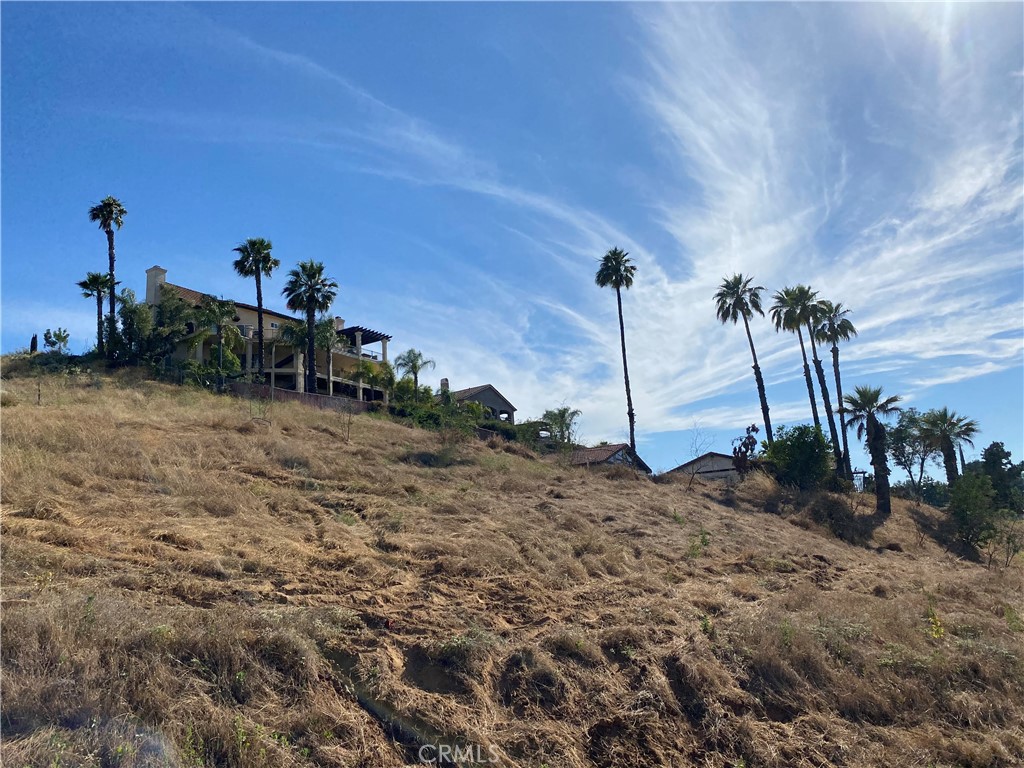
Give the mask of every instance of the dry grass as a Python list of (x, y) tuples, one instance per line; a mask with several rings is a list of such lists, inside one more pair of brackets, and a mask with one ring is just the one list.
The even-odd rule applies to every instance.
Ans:
[(1024, 761), (1024, 667), (1021, 648), (1022, 567), (993, 571), (951, 556), (927, 534), (940, 528), (940, 513), (902, 504), (880, 525), (862, 498), (799, 498), (755, 474), (733, 491), (698, 482), (657, 484), (613, 471), (586, 473), (495, 443), (468, 443), (447, 467), (408, 459), (442, 451), (437, 436), (370, 417), (355, 417), (348, 442), (344, 417), (288, 404), (272, 405), (269, 426), (252, 420), (246, 402), (148, 382), (126, 374), (93, 383), (71, 378), (3, 381), (0, 523), (3, 566), (3, 764), (15, 766), (415, 766), (419, 744), (441, 742), (493, 749), (503, 765), (579, 768), (666, 765), (735, 766), (1012, 766)]

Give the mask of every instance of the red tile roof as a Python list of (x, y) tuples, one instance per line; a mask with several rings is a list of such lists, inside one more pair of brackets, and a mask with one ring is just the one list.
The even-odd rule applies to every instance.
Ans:
[(652, 471), (648, 465), (637, 455), (631, 451), (628, 443), (601, 445), (593, 447), (577, 447), (573, 450), (570, 460), (571, 465), (584, 466), (606, 463), (618, 453), (624, 450), (626, 457), (632, 457), (632, 463), (634, 467), (648, 473)]
[(574, 465), (596, 464), (605, 462), (617, 453), (624, 448), (628, 449), (628, 444), (623, 443), (621, 444), (615, 444), (601, 445), (593, 447), (578, 447), (573, 450), (570, 461)]

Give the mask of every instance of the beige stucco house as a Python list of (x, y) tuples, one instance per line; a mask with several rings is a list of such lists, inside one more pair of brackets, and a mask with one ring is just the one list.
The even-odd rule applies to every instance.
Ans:
[[(362, 400), (386, 400), (386, 393), (363, 382), (351, 380), (352, 374), (363, 360), (375, 366), (388, 361), (388, 346), (391, 336), (362, 326), (346, 326), (341, 318), (335, 317), (337, 345), (332, 351), (316, 350), (317, 385), (319, 393), (350, 397)], [(304, 370), (305, 344), (297, 347), (282, 341), (281, 330), (286, 322), (294, 322), (299, 318), (264, 308), (264, 367), (270, 386), (303, 392), (305, 384)], [(257, 374), (257, 310), (256, 305), (235, 301), (236, 313), (234, 323), (240, 330), (245, 346), (240, 355), (243, 373)], [(154, 265), (147, 272), (146, 303), (151, 306), (159, 304), (162, 289), (171, 289), (192, 306), (198, 305), (207, 294), (167, 282), (167, 269)], [(179, 345), (173, 357), (182, 360), (192, 358), (201, 362), (216, 360), (217, 338), (209, 338), (202, 344), (191, 344), (187, 339)]]

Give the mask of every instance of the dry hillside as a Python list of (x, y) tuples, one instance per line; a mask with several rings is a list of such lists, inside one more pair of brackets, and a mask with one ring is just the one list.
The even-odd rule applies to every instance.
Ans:
[(758, 476), (734, 491), (575, 470), (507, 444), (468, 443), (450, 466), (440, 466), (438, 436), (365, 415), (352, 420), (296, 405), (273, 404), (262, 423), (245, 401), (125, 377), (4, 379), (2, 418), (2, 757), (4, 766), (414, 766), (437, 755), (436, 745), (459, 748), (457, 764), (562, 768), (657, 766), (1008, 766), (1024, 764), (1024, 631), (1021, 564), (991, 570), (950, 555), (933, 539), (942, 513), (898, 503), (889, 521), (874, 520), (867, 497), (798, 499)]

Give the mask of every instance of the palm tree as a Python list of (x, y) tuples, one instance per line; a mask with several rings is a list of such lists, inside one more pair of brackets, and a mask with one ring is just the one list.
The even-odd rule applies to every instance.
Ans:
[(796, 333), (799, 339), (803, 363), (803, 369), (811, 407), (813, 421), (817, 429), (821, 426), (809, 367), (802, 335), (802, 329), (810, 320), (810, 304), (816, 295), (806, 286), (799, 285), (795, 287), (787, 287), (773, 295), (774, 303), (770, 309), (771, 316), (777, 331), (782, 330)]
[(880, 420), (900, 410), (896, 405), (900, 400), (899, 395), (882, 399), (882, 387), (859, 386), (855, 388), (854, 394), (845, 396), (841, 412), (849, 417), (845, 421), (845, 427), (857, 426), (857, 439), (863, 439), (866, 433), (866, 446), (870, 456), (874, 474), (876, 501), (876, 512), (883, 515), (889, 515), (891, 511), (890, 493), (888, 477), (889, 473), (886, 456), (886, 431)]
[(263, 382), (265, 377), (264, 358), (264, 334), (262, 280), (263, 276), (270, 277), (275, 269), (280, 266), (280, 261), (272, 256), (272, 242), (262, 238), (249, 238), (232, 250), (240, 255), (232, 264), (236, 272), (243, 277), (254, 277), (256, 282), (257, 316), (257, 364), (259, 383)]
[(113, 285), (109, 274), (94, 272), (88, 272), (85, 279), (77, 283), (78, 287), (82, 289), (82, 294), (86, 299), (95, 297), (97, 306), (97, 351), (100, 356), (105, 355), (105, 348), (103, 326), (103, 299), (112, 292)]
[(615, 289), (618, 313), (625, 388), (627, 403), (627, 414), (629, 426), (630, 446), (634, 456), (636, 451), (635, 436), (635, 414), (633, 408), (628, 371), (621, 294), (621, 288), (630, 289), (637, 268), (628, 257), (628, 253), (616, 247), (608, 251), (600, 261), (598, 270), (595, 277), (596, 284), (602, 288), (611, 286)]
[(921, 431), (928, 443), (942, 453), (948, 485), (952, 485), (959, 475), (957, 464), (957, 449), (959, 449), (962, 463), (963, 463), (963, 443), (973, 446), (972, 438), (979, 432), (979, 426), (977, 422), (945, 408), (929, 410), (921, 419)]
[(336, 327), (334, 317), (324, 316), (317, 320), (315, 329), (316, 347), (325, 351), (327, 368), (328, 393), (333, 395), (333, 353), (335, 349), (348, 347), (347, 341), (343, 336), (339, 336)]
[[(108, 248), (108, 274), (111, 285), (116, 285), (115, 270), (115, 246), (114, 229), (120, 229), (123, 225), (123, 219), (127, 212), (121, 202), (112, 196), (108, 196), (99, 203), (91, 207), (88, 214), (90, 221), (97, 222), (100, 229), (104, 231), (106, 235)], [(109, 290), (109, 311), (108, 315), (109, 337), (111, 341), (110, 349), (112, 353), (114, 335), (116, 331), (116, 298), (113, 290)]]
[(715, 296), (718, 319), (724, 324), (730, 320), (735, 325), (741, 317), (743, 320), (753, 362), (753, 367), (766, 433), (766, 439), (769, 446), (773, 443), (772, 430), (764, 382), (756, 354), (749, 325), (749, 320), (755, 312), (764, 317), (764, 312), (761, 305), (760, 293), (765, 289), (761, 286), (750, 286), (752, 278), (746, 278), (741, 274), (734, 274), (732, 278), (724, 279)]
[(812, 297), (808, 304), (808, 317), (807, 328), (812, 350), (812, 357), (826, 414), (834, 454), (836, 458), (836, 471), (839, 476), (843, 475), (844, 455), (841, 448), (829, 393), (822, 363), (817, 353), (816, 329), (823, 316), (824, 307), (822, 303), (813, 299), (817, 294), (807, 288), (807, 294)]
[[(831, 344), (832, 362), (837, 394), (837, 399), (841, 409), (843, 402), (843, 396), (840, 372), (838, 342), (847, 341), (857, 334), (857, 330), (847, 316), (851, 310), (844, 309), (841, 302), (833, 303), (827, 300), (823, 300), (819, 303), (820, 311), (815, 335), (818, 341)], [(852, 467), (849, 454), (847, 431), (841, 419), (842, 430), (841, 431), (844, 469), (847, 479), (852, 479)]]
[(563, 406), (545, 411), (541, 418), (550, 428), (551, 437), (557, 442), (569, 446), (575, 442), (576, 430), (576, 421), (583, 413), (578, 409), (573, 409), (568, 406)]
[(428, 368), (435, 369), (435, 361), (428, 359), (418, 350), (411, 348), (398, 356), (395, 360), (395, 368), (405, 375), (412, 375), (415, 389), (414, 399), (418, 402), (419, 396), (419, 388), (418, 377), (420, 372)]
[(222, 377), (224, 370), (224, 347), (233, 352), (239, 351), (243, 345), (243, 339), (238, 327), (235, 323), (239, 320), (234, 303), (229, 300), (224, 300), (209, 296), (204, 296), (199, 306), (193, 309), (192, 313), (197, 331), (189, 343), (191, 348), (202, 347), (208, 338), (216, 337), (218, 345), (218, 356), (217, 367)]
[(327, 312), (337, 295), (338, 285), (334, 280), (324, 276), (324, 264), (308, 260), (297, 263), (297, 267), (289, 271), (287, 283), (281, 293), (286, 297), (288, 308), (293, 311), (304, 311), (306, 316), (307, 355), (308, 363), (306, 369), (306, 392), (317, 394), (316, 363), (316, 317), (318, 312)]

